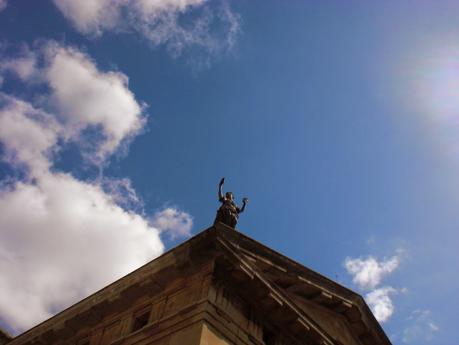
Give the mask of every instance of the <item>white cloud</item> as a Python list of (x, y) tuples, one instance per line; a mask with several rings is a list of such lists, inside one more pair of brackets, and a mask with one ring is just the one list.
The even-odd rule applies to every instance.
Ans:
[(142, 114), (142, 107), (135, 99), (134, 95), (128, 88), (128, 77), (121, 72), (99, 72), (90, 58), (73, 48), (64, 48), (51, 43), (46, 50), (48, 65), (44, 71), (44, 76), (52, 91), (51, 100), (61, 118), (65, 123), (66, 137), (75, 139), (85, 129), (92, 126), (100, 126), (104, 136), (96, 153), (93, 157), (96, 161), (102, 161), (117, 149), (123, 140), (134, 135), (142, 128), (144, 121)]
[(162, 232), (167, 233), (172, 240), (177, 238), (184, 237), (189, 237), (191, 234), (191, 230), (193, 222), (191, 216), (187, 213), (179, 210), (175, 208), (167, 208), (155, 214), (151, 223)]
[(10, 71), (17, 75), (21, 80), (25, 81), (32, 77), (36, 72), (36, 56), (27, 49), (20, 56), (15, 58), (5, 59), (0, 63), (0, 71), (6, 71), (4, 70)]
[(375, 257), (370, 256), (365, 259), (361, 258), (357, 258), (353, 259), (349, 257), (345, 259), (344, 265), (348, 273), (353, 276), (353, 282), (363, 289), (369, 289), (374, 288), (381, 283), (383, 277), (393, 272), (399, 266), (400, 262), (399, 256), (395, 256), (383, 261), (378, 261)]
[[(349, 274), (352, 275), (352, 280), (361, 290), (366, 290), (365, 299), (376, 318), (380, 322), (387, 322), (393, 314), (395, 309), (393, 302), (390, 295), (397, 293), (399, 291), (391, 286), (378, 287), (386, 276), (392, 273), (399, 267), (402, 255), (405, 255), (405, 251), (399, 248), (396, 255), (384, 260), (378, 261), (373, 255), (366, 258), (353, 258), (347, 257), (344, 262), (344, 266)], [(400, 290), (404, 293), (408, 291), (405, 287)]]
[[(164, 44), (176, 55), (180, 54), (184, 48), (200, 47), (212, 54), (232, 48), (240, 31), (240, 17), (232, 11), (226, 2), (222, 2), (219, 6), (208, 6), (208, 0), (106, 0), (88, 1), (54, 0), (55, 4), (65, 17), (70, 20), (76, 29), (84, 34), (95, 37), (102, 35), (105, 31), (126, 32), (136, 32), (145, 38), (154, 45)], [(188, 20), (186, 25), (181, 20), (181, 16), (192, 11), (194, 20)]]
[(380, 322), (385, 322), (389, 320), (393, 313), (395, 308), (389, 294), (393, 294), (397, 292), (395, 289), (389, 286), (378, 288), (370, 292), (365, 295), (365, 299), (372, 311), (376, 319)]
[[(8, 71), (15, 74), (23, 81), (29, 84), (36, 85), (43, 84), (51, 91), (40, 95), (41, 103), (47, 105), (48, 111), (58, 115), (56, 119), (59, 123), (59, 136), (66, 140), (86, 142), (86, 151), (82, 145), (83, 152), (95, 163), (101, 164), (104, 160), (120, 147), (122, 143), (138, 133), (145, 123), (143, 112), (144, 106), (138, 102), (128, 87), (128, 77), (120, 72), (111, 71), (107, 72), (99, 71), (90, 57), (75, 48), (61, 46), (54, 42), (41, 42), (41, 48), (34, 52), (27, 47), (23, 48), (23, 52), (19, 57), (3, 59), (0, 63), (0, 73)], [(81, 136), (85, 136), (85, 131), (97, 129), (98, 136), (85, 137), (83, 141)], [(36, 65), (39, 59), (44, 61), (41, 65)]]
[[(60, 148), (70, 140), (86, 153), (93, 162), (106, 159), (119, 148), (126, 139), (138, 133), (144, 123), (142, 109), (127, 86), (127, 77), (119, 72), (100, 72), (88, 56), (74, 49), (50, 43), (34, 53), (43, 61), (43, 65), (33, 67), (35, 72), (22, 74), (26, 86), (39, 83), (45, 85), (34, 98), (40, 99), (39, 106), (0, 92), (0, 140), (4, 154), (3, 159), (21, 172), (22, 179), (10, 177), (0, 183), (0, 278), (0, 321), (6, 323), (17, 332), (23, 331), (145, 263), (163, 251), (160, 234), (163, 230), (176, 235), (189, 234), (192, 216), (175, 209), (173, 213), (162, 211), (154, 217), (163, 228), (155, 228), (143, 211), (136, 211), (135, 205), (143, 207), (128, 179), (100, 179), (96, 181), (82, 181), (67, 173), (57, 172), (52, 163)], [(17, 66), (23, 63), (11, 60), (7, 69), (21, 75)], [(86, 141), (97, 134), (97, 145), (89, 146)], [(97, 133), (84, 134), (86, 128), (91, 128)]]
[(50, 115), (34, 108), (28, 103), (3, 95), (0, 113), (0, 140), (8, 151), (7, 159), (16, 165), (21, 164), (30, 167), (28, 177), (25, 181), (17, 181), (3, 185), (0, 191), (0, 265), (0, 313), (11, 327), (18, 331), (23, 330), (48, 317), (54, 312), (85, 296), (160, 254), (164, 248), (159, 237), (159, 230), (151, 226), (145, 218), (119, 205), (117, 195), (105, 192), (100, 184), (80, 181), (71, 175), (50, 171), (52, 150), (56, 148), (60, 133), (65, 132)]
[(434, 336), (440, 329), (434, 322), (432, 319), (431, 312), (428, 310), (414, 310), (408, 319), (410, 325), (404, 330), (402, 339), (404, 343), (414, 343), (414, 344), (425, 341), (430, 342)]
[(0, 315), (5, 318), (9, 325), (17, 331), (22, 331), (51, 316), (56, 310), (60, 310), (124, 275), (163, 252), (158, 230), (150, 226), (143, 217), (118, 206), (110, 195), (103, 192), (99, 185), (80, 181), (68, 174), (47, 173), (42, 175), (33, 183), (19, 182), (0, 191), (0, 274), (2, 278), (0, 285)]
[(0, 0), (0, 11), (4, 10), (7, 6), (7, 0)]
[(55, 147), (58, 139), (58, 134), (60, 127), (56, 120), (49, 114), (13, 97), (0, 93), (0, 140), (4, 146), (5, 154), (3, 158), (13, 165), (25, 165), (37, 175), (49, 170), (51, 164), (49, 157), (51, 149)]
[(110, 29), (116, 26), (119, 14), (120, 8), (125, 1), (102, 0), (90, 1), (55, 0), (54, 1), (55, 4), (67, 19), (69, 19), (78, 30), (84, 33), (89, 34), (100, 35), (103, 30)]

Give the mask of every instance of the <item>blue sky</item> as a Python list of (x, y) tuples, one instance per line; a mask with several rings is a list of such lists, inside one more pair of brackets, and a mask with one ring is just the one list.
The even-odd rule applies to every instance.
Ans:
[[(217, 207), (216, 190), (220, 177), (226, 176), (225, 189), (233, 191), (238, 202), (246, 195), (251, 200), (238, 225), (239, 230), (276, 250), (364, 295), (394, 344), (452, 344), (459, 339), (457, 324), (459, 305), (458, 292), (459, 160), (459, 4), (452, 1), (289, 1), (126, 1), (123, 6), (100, 0), (85, 5), (67, 0), (35, 1), (0, 1), (0, 138), (2, 152), (0, 205), (0, 271), (2, 275), (0, 305), (0, 324), (17, 334), (212, 224)], [(96, 278), (94, 260), (105, 269), (116, 258), (118, 266)], [(26, 301), (33, 314), (24, 318), (22, 301)], [(43, 293), (54, 288), (54, 300)], [(30, 269), (30, 281), (20, 278)], [(21, 284), (27, 284), (27, 291), (16, 291)]]

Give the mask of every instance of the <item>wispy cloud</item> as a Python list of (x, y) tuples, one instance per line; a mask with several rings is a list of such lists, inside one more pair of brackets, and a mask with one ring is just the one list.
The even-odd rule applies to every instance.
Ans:
[(0, 72), (8, 71), (16, 74), (21, 80), (25, 81), (31, 78), (35, 74), (36, 70), (36, 58), (35, 54), (28, 49), (28, 47), (24, 47), (19, 57), (18, 57), (2, 59), (0, 66)]
[(7, 6), (7, 0), (0, 0), (0, 11), (4, 10)]
[[(90, 37), (97, 37), (108, 31), (122, 33), (135, 32), (154, 46), (163, 45), (174, 55), (180, 55), (184, 49), (197, 47), (212, 55), (229, 50), (233, 47), (240, 32), (241, 22), (239, 15), (233, 11), (226, 1), (188, 0), (99, 0), (93, 1), (53, 0), (57, 7), (78, 31)], [(188, 19), (183, 21), (185, 15), (189, 15)]]
[(409, 326), (403, 330), (403, 342), (409, 344), (413, 343), (414, 344), (425, 341), (429, 342), (433, 340), (435, 333), (441, 331), (437, 324), (434, 323), (430, 310), (414, 310), (408, 318)]

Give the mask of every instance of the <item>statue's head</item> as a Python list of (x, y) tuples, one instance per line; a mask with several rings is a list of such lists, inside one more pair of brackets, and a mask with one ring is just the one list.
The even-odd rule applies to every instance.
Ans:
[(226, 198), (227, 199), (232, 201), (234, 199), (233, 194), (232, 192), (226, 192), (225, 196)]

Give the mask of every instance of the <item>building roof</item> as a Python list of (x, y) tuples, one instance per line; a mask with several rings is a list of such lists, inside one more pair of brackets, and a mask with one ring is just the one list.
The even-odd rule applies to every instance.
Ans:
[(204, 231), (129, 274), (13, 339), (9, 344), (13, 345), (40, 338), (45, 339), (57, 334), (64, 334), (69, 325), (86, 322), (99, 318), (105, 311), (120, 305), (119, 301), (135, 294), (141, 294), (159, 288), (180, 273), (180, 269), (200, 260), (214, 259), (223, 280), (227, 281), (244, 297), (265, 313), (267, 320), (273, 324), (281, 323), (283, 328), (302, 338), (318, 344), (343, 344), (330, 332), (331, 326), (330, 319), (338, 318), (348, 325), (349, 331), (360, 345), (387, 345), (391, 343), (362, 297), (353, 291), (298, 263), (237, 231), (220, 223)]
[(11, 340), (12, 338), (8, 332), (7, 331), (0, 328), (0, 345), (3, 344), (5, 344)]

